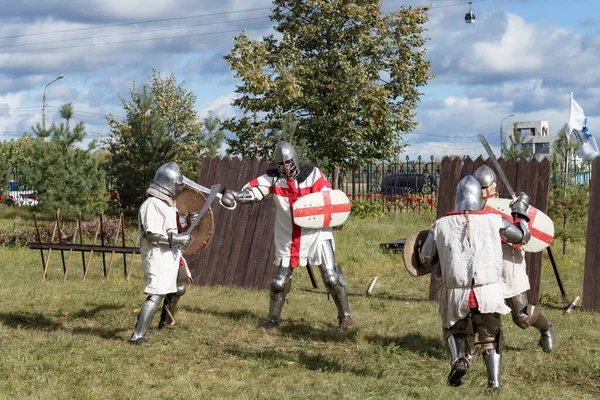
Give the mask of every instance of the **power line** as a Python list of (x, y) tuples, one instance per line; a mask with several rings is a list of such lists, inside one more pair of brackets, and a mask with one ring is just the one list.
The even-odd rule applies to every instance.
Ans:
[[(271, 10), (270, 6), (263, 8), (259, 8), (198, 15), (132, 22), (73, 29), (44, 32), (28, 34), (0, 37), (0, 40), (5, 39), (35, 36), (58, 33), (62, 33), (125, 26), (195, 18), (208, 17), (238, 13), (266, 10)], [(38, 45), (42, 44), (59, 43), (75, 41), (129, 35), (156, 32), (168, 30), (184, 29), (218, 24), (256, 20), (269, 17), (269, 15), (264, 16), (227, 21), (219, 22), (212, 22), (179, 27), (158, 28), (150, 30), (133, 32), (126, 32), (79, 38), (61, 39), (49, 41), (31, 43), (4, 45), (0, 46), (0, 48), (5, 48)], [(141, 42), (146, 41), (172, 39), (176, 39), (188, 37), (239, 32), (239, 30), (232, 31), (208, 32), (195, 34), (167, 37), (162, 37), (102, 43), (85, 44), (72, 46), (67, 46), (42, 49), (31, 49), (11, 51), (2, 51), (0, 54), (5, 54), (23, 52), (60, 50), (74, 48)], [(430, 9), (462, 6), (473, 3), (480, 3), (492, 0), (480, 0), (473, 2), (459, 3), (437, 6), (431, 6)], [(270, 27), (250, 28), (243, 28), (247, 30), (266, 29)], [(400, 0), (387, 0), (383, 2), (392, 2)]]
[[(225, 23), (243, 22), (262, 19), (270, 17), (268, 15), (264, 16), (234, 20), (213, 22), (175, 27), (162, 28), (142, 31), (125, 32), (95, 36), (82, 37), (78, 38), (62, 39), (40, 42), (39, 42), (5, 45), (0, 45), (0, 48), (5, 48), (26, 46), (47, 44), (56, 43), (103, 38), (129, 35), (149, 33), (162, 31), (192, 28), (214, 25), (221, 25)], [(153, 41), (154, 39), (148, 39)], [(95, 45), (94, 43), (89, 45)]]
[(250, 12), (255, 11), (270, 10), (272, 7), (259, 8), (242, 10), (235, 10), (231, 11), (207, 14), (202, 14), (190, 16), (186, 16), (169, 18), (131, 22), (115, 24), (103, 25), (90, 27), (61, 30), (43, 32), (0, 37), (0, 39), (8, 39), (43, 35), (81, 31), (116, 27), (143, 24), (189, 19), (207, 17), (211, 17), (224, 15), (228, 15), (236, 13)]
[[(135, 43), (158, 40), (177, 39), (200, 36), (219, 34), (234, 33), (239, 33), (240, 31), (238, 28), (233, 30), (224, 31), (216, 32), (209, 32), (194, 34), (184, 35), (165, 37), (120, 41), (104, 43), (88, 44), (69, 46), (56, 47), (43, 49), (31, 49), (8, 51), (1, 51), (0, 54), (19, 53), (25, 52), (46, 51), (55, 50), (70, 49), (95, 46), (101, 46), (117, 44), (131, 43)], [(267, 25), (266, 27), (248, 28), (244, 30), (254, 30), (267, 29), (272, 27)]]
[[(189, 16), (166, 18), (149, 20), (125, 22), (126, 23), (110, 24), (97, 26), (59, 30), (42, 32), (8, 36), (0, 37), (0, 40), (5, 39), (10, 39), (53, 34), (58, 33), (62, 33), (77, 32), (98, 29), (147, 24), (161, 22), (175, 21), (189, 19), (219, 16), (258, 11), (271, 10), (271, 7), (263, 7), (261, 8), (257, 8), (241, 10), (236, 10), (205, 14), (200, 14)], [(480, 0), (476, 1), (459, 3), (436, 6), (431, 6), (430, 9), (443, 8), (468, 5), (472, 3), (475, 4), (490, 1), (492, 0)], [(385, 0), (384, 3), (396, 2), (401, 0)]]

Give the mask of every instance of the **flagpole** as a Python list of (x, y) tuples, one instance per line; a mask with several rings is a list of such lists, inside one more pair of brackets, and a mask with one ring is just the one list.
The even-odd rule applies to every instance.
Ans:
[[(564, 200), (567, 196), (567, 178), (568, 164), (568, 160), (570, 156), (570, 139), (571, 131), (565, 132), (567, 140), (567, 145), (565, 151), (565, 158), (564, 181)], [(573, 96), (573, 92), (570, 92), (569, 113), (568, 126), (567, 124), (569, 130), (572, 130), (571, 123)], [(563, 221), (565, 225), (567, 221)]]

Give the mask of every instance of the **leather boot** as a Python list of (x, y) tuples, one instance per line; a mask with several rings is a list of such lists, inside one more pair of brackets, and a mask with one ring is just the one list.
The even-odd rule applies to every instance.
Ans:
[(467, 358), (465, 356), (465, 344), (466, 340), (465, 335), (458, 334), (448, 336), (447, 341), (451, 354), (451, 370), (448, 376), (448, 385), (450, 386), (457, 387), (462, 385), (462, 378), (467, 372), (469, 365)]

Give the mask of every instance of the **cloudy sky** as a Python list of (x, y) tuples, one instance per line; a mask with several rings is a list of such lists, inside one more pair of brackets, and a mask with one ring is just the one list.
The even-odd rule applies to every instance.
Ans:
[[(42, 119), (42, 101), (45, 87), (47, 102), (47, 123), (60, 122), (57, 108), (68, 102), (73, 103), (76, 121), (84, 121), (89, 138), (107, 137), (109, 131), (103, 116), (110, 112), (123, 118), (125, 114), (118, 96), (127, 97), (134, 81), (140, 85), (147, 82), (154, 68), (166, 77), (171, 73), (197, 96), (197, 108), (202, 118), (210, 111), (224, 119), (240, 112), (230, 106), (237, 82), (222, 57), (231, 50), (233, 36), (245, 29), (249, 35), (259, 38), (271, 32), (270, 0), (86, 0), (76, 3), (66, 0), (20, 0), (0, 13), (0, 140), (16, 139)], [(418, 128), (405, 139), (409, 146), (405, 154), (411, 157), (449, 154), (477, 156), (483, 152), (475, 135), (483, 132), (495, 149), (499, 148), (501, 120), (506, 133), (506, 122), (548, 120), (550, 134), (555, 134), (567, 120), (570, 92), (586, 113), (591, 133), (600, 131), (600, 2), (595, 0), (475, 0), (472, 5), (477, 23), (466, 24), (463, 17), (469, 9), (468, 2), (459, 0), (384, 0), (384, 12), (396, 11), (401, 4), (413, 6), (432, 4), (427, 35), (428, 59), (437, 78), (428, 83), (417, 111)], [(65, 78), (54, 81), (61, 74)]]

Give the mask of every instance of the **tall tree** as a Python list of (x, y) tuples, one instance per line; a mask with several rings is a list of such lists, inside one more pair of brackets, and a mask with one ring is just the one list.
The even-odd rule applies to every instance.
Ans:
[(174, 143), (172, 150), (169, 154), (170, 158), (162, 157), (158, 159), (158, 165), (168, 161), (176, 161), (184, 174), (195, 179), (199, 174), (202, 159), (207, 153), (207, 147), (203, 140), (202, 126), (195, 108), (196, 95), (184, 88), (184, 82), (178, 84), (173, 73), (164, 79), (159, 72), (153, 71), (149, 83), (145, 85), (152, 102), (147, 109), (139, 109), (135, 99), (141, 94), (136, 82), (130, 90), (130, 101), (118, 96), (127, 114), (127, 120), (120, 121), (111, 113), (106, 116), (111, 130), (111, 140), (120, 135), (128, 136), (131, 132), (131, 128), (128, 124), (132, 113), (150, 110), (163, 121), (165, 137)]
[(580, 145), (571, 141), (563, 129), (557, 134), (557, 139), (554, 143), (551, 159), (551, 179), (548, 214), (555, 222), (555, 238), (562, 240), (562, 253), (566, 254), (568, 241), (584, 239), (586, 231), (583, 227), (587, 226), (587, 212), (589, 208), (589, 187), (577, 185), (571, 178), (573, 167), (574, 153), (578, 150)]
[(52, 135), (47, 142), (48, 137), (42, 136), (35, 141), (32, 151), (29, 173), (32, 178), (32, 187), (39, 192), (39, 200), (38, 207), (43, 211), (53, 211), (60, 208), (62, 216), (66, 218), (74, 218), (80, 210), (82, 214), (86, 219), (106, 209), (107, 199), (105, 195), (105, 175), (98, 163), (90, 153), (76, 147), (87, 137), (83, 121), (78, 122), (73, 130), (69, 123), (73, 116), (73, 108), (71, 103), (67, 103), (60, 108), (60, 113), (65, 122), (61, 122), (58, 127), (53, 124), (51, 131)]
[(143, 201), (146, 189), (151, 182), (158, 167), (168, 161), (174, 160), (177, 153), (175, 138), (168, 133), (163, 116), (155, 108), (156, 102), (148, 86), (143, 86), (141, 92), (135, 88), (130, 91), (131, 101), (122, 100), (124, 107), (127, 111), (126, 121), (109, 120), (111, 131), (109, 139), (103, 142), (107, 152), (106, 167), (111, 183), (118, 194), (122, 208), (129, 209), (139, 207)]
[(427, 7), (417, 8), (401, 7), (399, 11), (383, 15), (380, 0), (274, 0), (271, 19), (276, 23), (275, 30), (281, 34), (281, 39), (271, 35), (259, 40), (250, 39), (245, 32), (235, 38), (233, 49), (225, 58), (242, 82), (236, 90), (240, 95), (232, 103), (244, 111), (244, 117), (226, 120), (223, 126), (236, 134), (238, 138), (228, 139), (231, 153), (246, 157), (269, 154), (275, 146), (273, 133), (281, 128), (284, 117), (290, 112), (299, 119), (295, 137), (298, 141), (305, 139), (313, 162), (321, 158), (328, 158), (332, 171), (366, 161), (389, 158), (401, 149), (400, 139), (416, 126), (414, 110), (422, 94), (418, 88), (425, 85), (431, 77), (423, 46), (425, 42), (423, 25), (427, 20)]

